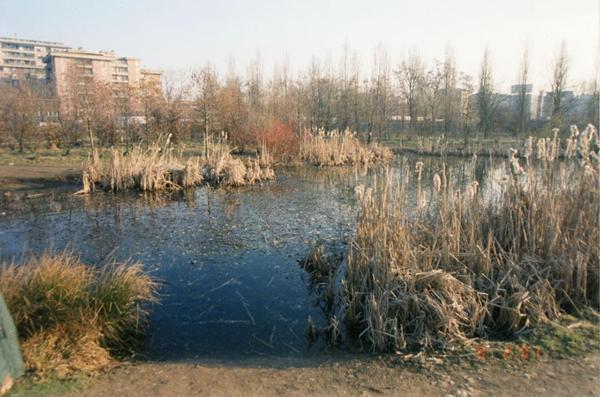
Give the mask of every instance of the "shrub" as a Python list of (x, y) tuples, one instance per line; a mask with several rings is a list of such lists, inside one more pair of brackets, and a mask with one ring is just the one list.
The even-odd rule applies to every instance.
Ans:
[(270, 151), (268, 152), (278, 158), (282, 158), (287, 157), (291, 158), (297, 155), (299, 144), (298, 140), (293, 131), (291, 124), (277, 120), (273, 120), (260, 136), (264, 146)]

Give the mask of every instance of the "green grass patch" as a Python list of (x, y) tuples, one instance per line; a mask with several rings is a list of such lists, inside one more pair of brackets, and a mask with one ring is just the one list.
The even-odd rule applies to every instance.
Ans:
[(8, 394), (8, 397), (35, 397), (58, 396), (70, 392), (81, 390), (88, 385), (91, 380), (89, 377), (81, 375), (78, 375), (65, 379), (54, 377), (41, 380), (31, 377), (27, 377), (18, 381)]

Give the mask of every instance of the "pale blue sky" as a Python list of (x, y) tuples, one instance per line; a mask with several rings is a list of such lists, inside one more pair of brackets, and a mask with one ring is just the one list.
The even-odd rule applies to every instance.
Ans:
[(459, 68), (476, 76), (483, 50), (487, 45), (491, 50), (497, 83), (505, 87), (513, 82), (523, 47), (528, 43), (531, 49), (532, 80), (539, 87), (548, 82), (551, 60), (563, 39), (567, 42), (572, 64), (572, 80), (593, 79), (599, 46), (599, 0), (410, 0), (335, 1), (319, 0), (289, 1), (283, 0), (243, 1), (239, 0), (202, 1), (180, 0), (104, 0), (100, 1), (50, 0), (0, 0), (0, 36), (17, 35), (24, 38), (58, 41), (92, 50), (115, 50), (118, 54), (139, 57), (147, 67), (165, 70), (189, 70), (210, 61), (224, 71), (230, 57), (234, 57), (240, 71), (259, 52), (266, 71), (287, 56), (292, 70), (305, 69), (313, 55), (323, 60), (330, 56), (336, 63), (345, 42), (359, 55), (364, 70), (370, 65), (374, 48), (380, 43), (385, 47), (393, 62), (397, 63), (409, 50), (417, 48), (425, 59), (442, 58), (447, 45), (453, 47)]

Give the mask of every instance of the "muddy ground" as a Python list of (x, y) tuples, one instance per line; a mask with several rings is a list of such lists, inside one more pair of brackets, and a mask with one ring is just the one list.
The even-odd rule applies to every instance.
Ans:
[(61, 165), (39, 164), (41, 165), (0, 165), (0, 191), (5, 192), (45, 188), (59, 186), (68, 183), (77, 183), (81, 177), (81, 166), (71, 164)]
[[(45, 396), (169, 396), (378, 396), (382, 395), (425, 396), (600, 396), (600, 353), (596, 352), (575, 358), (531, 360), (527, 362), (495, 360), (478, 363), (451, 365), (433, 363), (417, 366), (390, 357), (378, 358), (317, 361), (310, 359), (269, 358), (232, 363), (145, 363), (125, 364), (106, 373), (80, 382), (69, 389), (44, 390), (41, 394)], [(12, 396), (40, 395), (39, 391), (17, 388)]]

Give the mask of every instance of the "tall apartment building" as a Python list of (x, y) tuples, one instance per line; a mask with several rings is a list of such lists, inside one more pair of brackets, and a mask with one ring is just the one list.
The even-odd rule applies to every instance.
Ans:
[(65, 51), (71, 48), (62, 43), (14, 38), (0, 37), (0, 79), (7, 80), (27, 80), (38, 79), (42, 80), (46, 79), (45, 65), (43, 60), (45, 56), (52, 51), (56, 52)]

